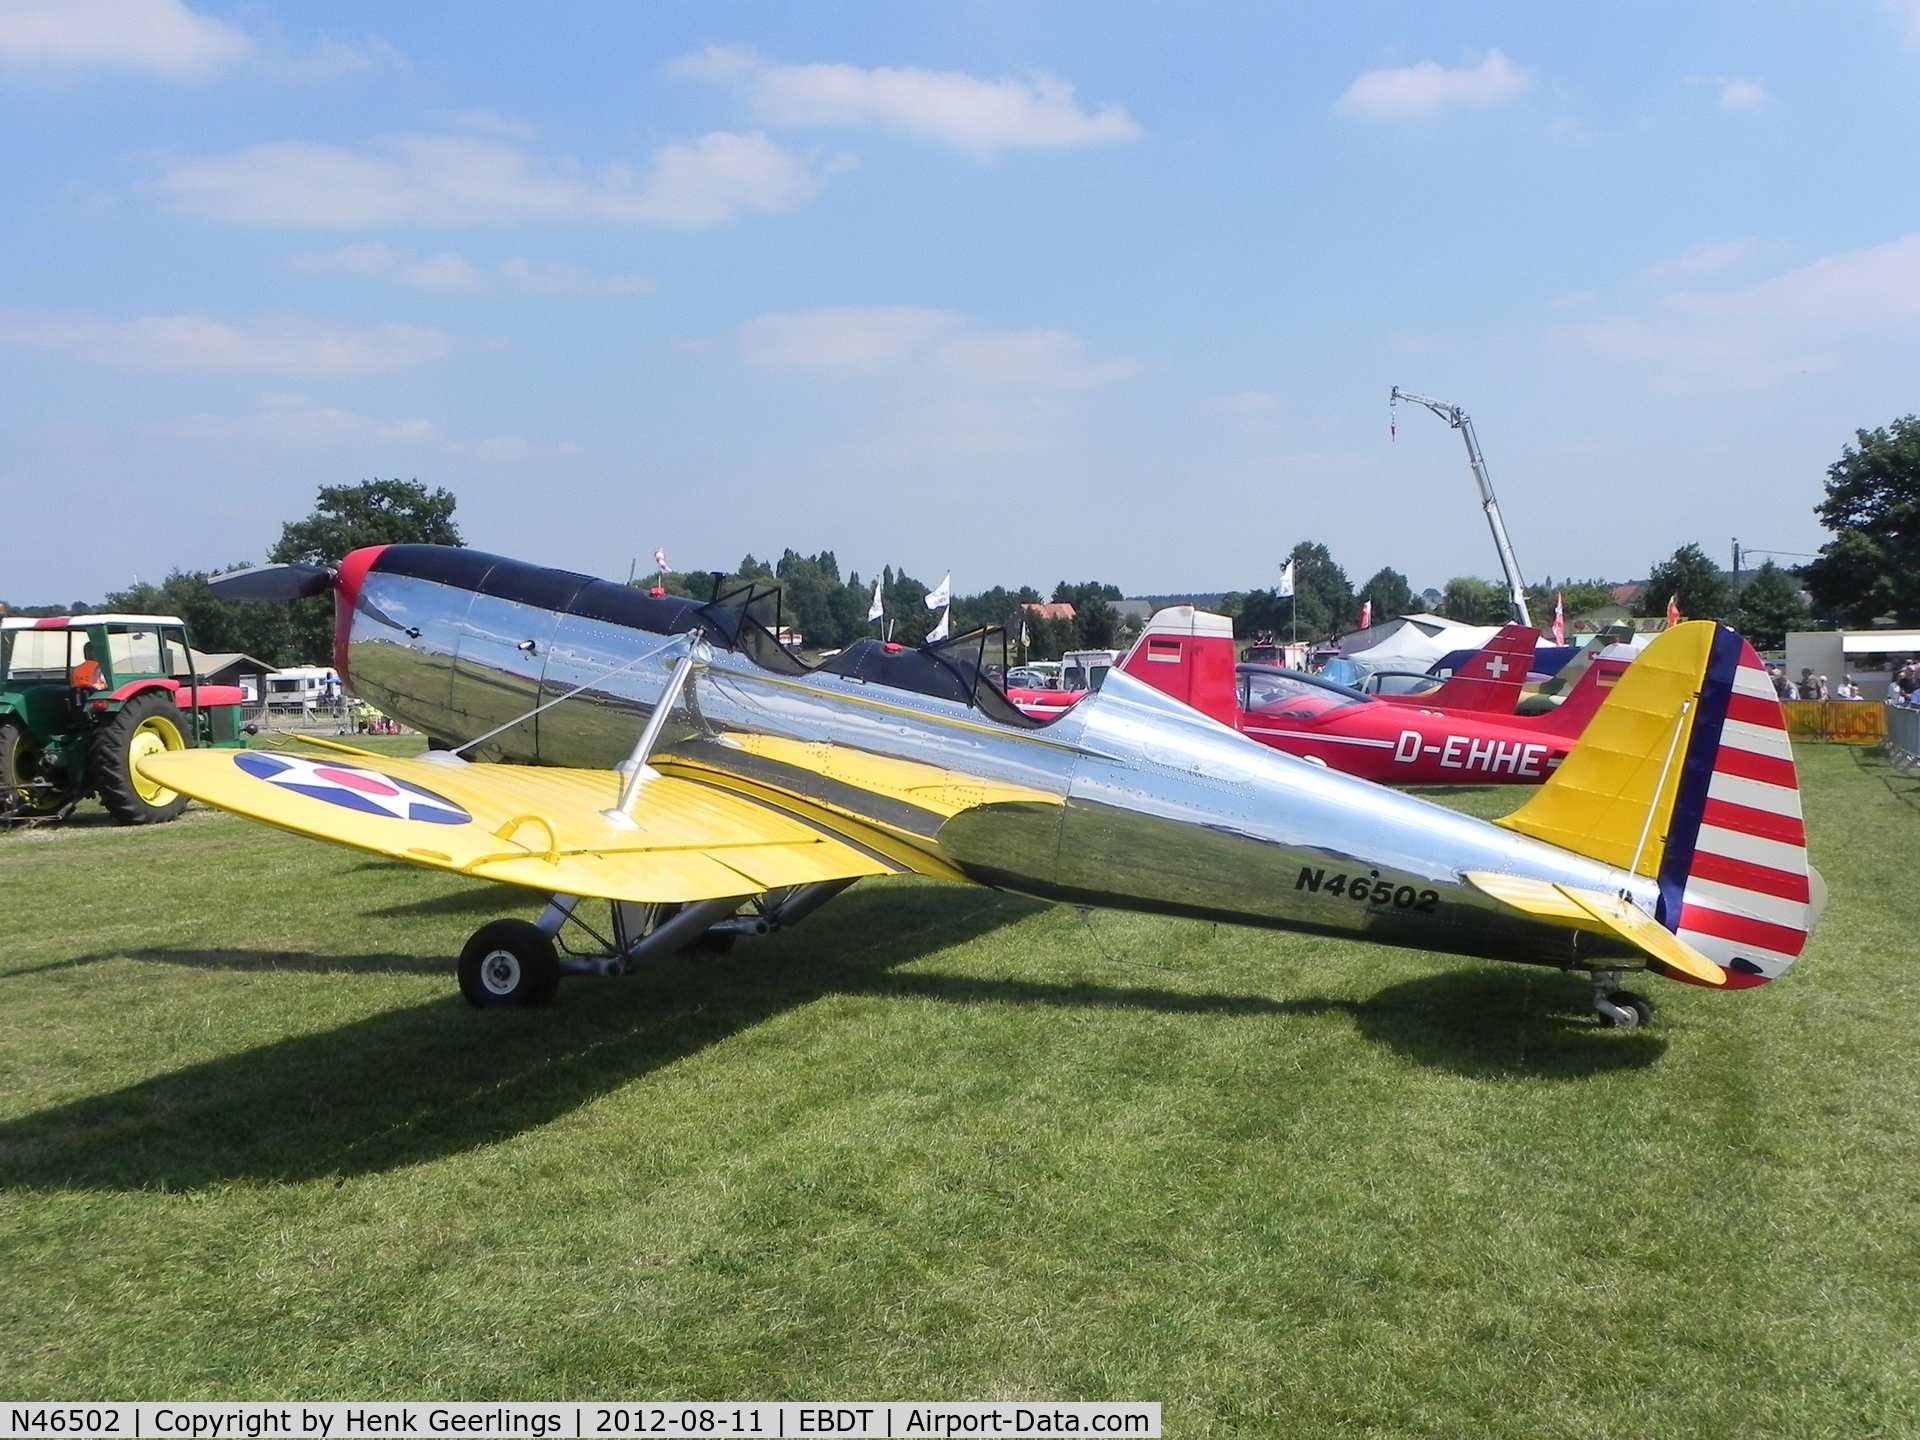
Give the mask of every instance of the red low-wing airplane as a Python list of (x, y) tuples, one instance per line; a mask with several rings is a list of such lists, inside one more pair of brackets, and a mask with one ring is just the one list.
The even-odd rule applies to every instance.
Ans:
[(1620, 660), (1596, 660), (1554, 713), (1539, 717), (1517, 717), (1484, 709), (1443, 709), (1431, 702), (1444, 693), (1481, 703), (1499, 704), (1510, 674), (1515, 697), (1532, 644), (1525, 627), (1511, 626), (1433, 697), (1406, 697), (1397, 703), (1305, 674), (1266, 665), (1236, 665), (1230, 619), (1183, 606), (1157, 612), (1119, 669), (1268, 746), (1361, 778), (1392, 784), (1541, 784), (1553, 775), (1626, 667)]

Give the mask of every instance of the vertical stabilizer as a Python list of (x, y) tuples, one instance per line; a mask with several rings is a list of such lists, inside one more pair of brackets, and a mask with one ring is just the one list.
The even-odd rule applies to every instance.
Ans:
[(1410, 698), (1425, 707), (1503, 715), (1513, 715), (1535, 654), (1540, 633), (1534, 628), (1518, 624), (1509, 624), (1436, 690)]
[(1658, 921), (1725, 969), (1731, 986), (1759, 984), (1784, 972), (1799, 956), (1816, 915), (1796, 775), (1781, 708), (1759, 659), (1738, 633), (1710, 622), (1687, 622), (1661, 635), (1620, 677), (1566, 760), (1532, 800), (1498, 824), (1658, 881)]
[(1228, 726), (1236, 726), (1236, 653), (1231, 619), (1184, 605), (1165, 608), (1153, 614), (1138, 640), (1117, 668)]

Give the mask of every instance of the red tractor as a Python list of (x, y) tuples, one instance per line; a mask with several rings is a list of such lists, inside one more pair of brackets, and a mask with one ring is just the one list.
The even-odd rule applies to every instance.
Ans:
[(136, 767), (141, 757), (158, 751), (210, 746), (245, 748), (239, 688), (201, 683), (183, 622), (175, 617), (99, 614), (68, 617), (8, 618), (0, 622), (0, 822), (64, 816), (89, 795), (97, 796), (116, 823), (153, 824), (175, 818), (186, 806), (187, 798), (146, 779)]

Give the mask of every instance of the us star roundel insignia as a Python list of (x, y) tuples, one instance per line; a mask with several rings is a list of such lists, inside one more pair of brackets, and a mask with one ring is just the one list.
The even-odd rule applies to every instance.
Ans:
[(287, 755), (246, 752), (236, 755), (236, 764), (246, 773), (277, 787), (361, 813), (447, 825), (467, 824), (473, 818), (459, 806), (427, 789), (359, 768)]

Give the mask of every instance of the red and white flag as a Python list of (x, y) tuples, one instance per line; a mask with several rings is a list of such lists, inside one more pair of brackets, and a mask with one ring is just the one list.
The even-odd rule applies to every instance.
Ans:
[(666, 554), (663, 549), (656, 549), (653, 556), (656, 565), (659, 571), (663, 573), (669, 572), (670, 568)]
[(1556, 592), (1552, 629), (1553, 640), (1556, 646), (1563, 646), (1565, 642), (1565, 625), (1562, 592)]
[(1372, 605), (1370, 597), (1363, 605), (1359, 621), (1359, 629), (1370, 629), (1372, 610)]
[(1679, 625), (1682, 619), (1681, 613), (1677, 605), (1677, 595), (1670, 597), (1666, 615), (1667, 624), (1669, 628)]

